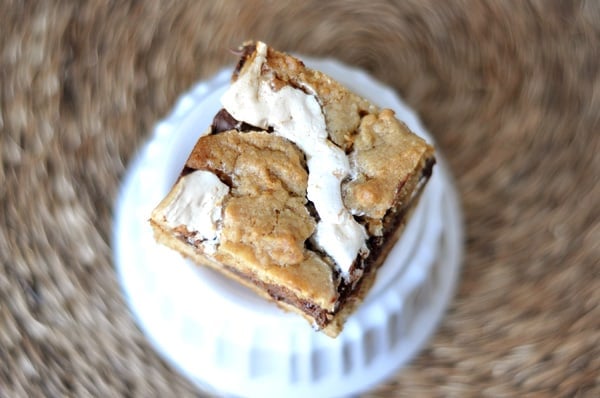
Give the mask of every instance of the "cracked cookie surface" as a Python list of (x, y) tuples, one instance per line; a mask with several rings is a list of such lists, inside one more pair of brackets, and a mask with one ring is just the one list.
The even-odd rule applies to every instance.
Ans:
[(240, 261), (284, 266), (301, 263), (307, 256), (304, 244), (314, 231), (315, 224), (306, 207), (307, 172), (305, 168), (303, 155), (295, 145), (283, 138), (261, 131), (247, 132), (243, 133), (233, 130), (203, 137), (198, 142), (187, 163), (187, 167), (212, 171), (231, 186), (230, 197), (224, 206), (221, 234), (221, 242), (216, 255), (222, 252)]

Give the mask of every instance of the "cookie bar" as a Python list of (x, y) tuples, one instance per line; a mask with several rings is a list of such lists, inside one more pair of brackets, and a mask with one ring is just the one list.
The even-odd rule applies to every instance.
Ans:
[(319, 71), (308, 68), (297, 58), (275, 50), (261, 42), (245, 43), (240, 50), (240, 59), (232, 77), (232, 83), (221, 99), (223, 108), (198, 140), (172, 189), (151, 214), (150, 222), (158, 241), (192, 259), (196, 264), (209, 266), (248, 287), (285, 309), (299, 313), (317, 329), (332, 337), (339, 335), (347, 317), (356, 309), (372, 284), (377, 270), (398, 238), (432, 171), (435, 161), (433, 148), (396, 119), (393, 110), (379, 108)]

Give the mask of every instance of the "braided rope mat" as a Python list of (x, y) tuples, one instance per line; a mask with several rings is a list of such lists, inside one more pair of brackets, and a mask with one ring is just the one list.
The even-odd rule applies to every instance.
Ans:
[(409, 366), (369, 395), (382, 396), (600, 396), (600, 3), (593, 1), (419, 1), (259, 2), (174, 2), (100, 1), (78, 2), (6, 1), (0, 2), (0, 320), (0, 396), (185, 396), (202, 394), (153, 353), (128, 312), (115, 275), (111, 250), (111, 223), (116, 194), (129, 161), (149, 136), (155, 122), (165, 116), (181, 92), (235, 59), (227, 50), (250, 38), (265, 40), (277, 48), (317, 56), (330, 56), (365, 69), (394, 88), (418, 111), (452, 166), (462, 196), (467, 232), (465, 267), (456, 299), (429, 347)]

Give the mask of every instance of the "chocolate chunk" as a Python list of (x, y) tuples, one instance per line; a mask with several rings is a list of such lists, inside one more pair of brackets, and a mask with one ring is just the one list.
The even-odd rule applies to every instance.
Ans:
[(214, 134), (229, 130), (236, 129), (236, 126), (240, 123), (224, 109), (221, 109), (215, 116), (212, 123), (212, 131)]
[(238, 62), (234, 70), (233, 75), (233, 80), (236, 80), (239, 73), (250, 55), (256, 51), (256, 44), (247, 44), (240, 49), (234, 53), (240, 57)]
[(215, 134), (231, 130), (236, 130), (241, 132), (256, 131), (264, 131), (264, 129), (251, 125), (247, 123), (236, 120), (227, 110), (223, 108), (216, 114), (213, 120), (212, 125), (212, 133)]
[(184, 177), (189, 174), (195, 171), (196, 169), (190, 167), (186, 165), (183, 169), (180, 174), (181, 177)]
[(422, 172), (422, 177), (426, 179), (427, 179), (431, 176), (433, 167), (436, 163), (436, 159), (434, 157), (430, 157), (432, 158), (427, 159)]

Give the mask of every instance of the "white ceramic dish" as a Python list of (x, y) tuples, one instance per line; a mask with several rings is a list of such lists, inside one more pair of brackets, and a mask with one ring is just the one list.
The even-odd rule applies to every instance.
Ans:
[[(132, 163), (125, 178), (117, 204), (114, 228), (114, 251), (116, 266), (128, 303), (140, 327), (160, 354), (181, 372), (207, 391), (223, 395), (267, 397), (344, 396), (356, 394), (373, 386), (390, 376), (415, 355), (432, 334), (452, 296), (462, 259), (462, 222), (457, 195), (444, 162), (438, 152), (438, 162), (420, 203), (401, 238), (379, 272), (375, 285), (357, 312), (349, 318), (342, 334), (335, 340), (314, 331), (303, 318), (285, 312), (211, 270), (197, 267), (174, 252), (155, 243), (148, 220), (151, 211), (170, 189), (199, 135), (210, 123), (214, 114), (220, 109), (220, 97), (229, 83), (231, 70), (224, 70), (208, 81), (199, 83), (181, 97), (170, 115), (156, 126), (153, 136)], [(394, 109), (399, 117), (416, 133), (432, 141), (414, 113), (391, 91), (362, 72), (331, 60), (304, 60), (309, 66), (323, 71), (380, 106)]]

